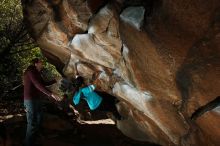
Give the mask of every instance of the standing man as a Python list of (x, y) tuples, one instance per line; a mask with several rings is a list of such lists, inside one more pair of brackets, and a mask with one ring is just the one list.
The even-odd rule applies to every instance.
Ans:
[(26, 109), (27, 113), (26, 112), (27, 122), (27, 128), (26, 132), (25, 145), (28, 146), (33, 146), (35, 141), (36, 135), (39, 131), (40, 125), (41, 125), (42, 115), (42, 109), (41, 105), (40, 94), (43, 93), (45, 94), (49, 97), (51, 97), (57, 101), (61, 100), (60, 99), (57, 95), (55, 95), (44, 86), (46, 86), (50, 85), (56, 82), (55, 80), (50, 82), (44, 82), (42, 78), (40, 73), (43, 68), (43, 64), (41, 60), (38, 58), (36, 58), (32, 60), (32, 64), (28, 67), (24, 73), (24, 105)]

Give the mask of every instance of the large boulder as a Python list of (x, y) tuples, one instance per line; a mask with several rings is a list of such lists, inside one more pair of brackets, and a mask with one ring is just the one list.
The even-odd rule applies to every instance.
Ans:
[(145, 141), (149, 141), (163, 145), (182, 145), (186, 146), (191, 145), (217, 145), (220, 143), (219, 108), (215, 108), (219, 105), (220, 85), (220, 3), (218, 0), (205, 1), (185, 0), (178, 1), (170, 0), (117, 0), (113, 1), (89, 0), (23, 0), (24, 16), (26, 22), (30, 28), (30, 32), (40, 46), (46, 57), (65, 75), (70, 79), (74, 77), (77, 72), (81, 75), (89, 80), (96, 75), (99, 85), (99, 89), (118, 98), (120, 101), (117, 105), (120, 112), (125, 119), (117, 122), (117, 127), (125, 134), (135, 139)]

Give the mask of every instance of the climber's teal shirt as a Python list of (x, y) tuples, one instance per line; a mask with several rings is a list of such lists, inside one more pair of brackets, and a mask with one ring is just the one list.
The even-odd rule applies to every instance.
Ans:
[(73, 102), (76, 106), (80, 101), (80, 99), (83, 93), (84, 97), (84, 98), (88, 104), (90, 109), (93, 110), (94, 110), (99, 106), (102, 101), (102, 97), (101, 97), (96, 93), (94, 92), (95, 86), (93, 85), (89, 85), (89, 86), (79, 89), (79, 91), (74, 94), (73, 98)]

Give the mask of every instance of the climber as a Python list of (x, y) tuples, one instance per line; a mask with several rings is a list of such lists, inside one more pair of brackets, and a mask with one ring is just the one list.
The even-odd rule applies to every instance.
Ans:
[(27, 125), (25, 144), (27, 146), (32, 146), (34, 143), (36, 138), (36, 134), (38, 133), (41, 123), (42, 119), (42, 102), (41, 104), (40, 94), (43, 93), (49, 97), (56, 100), (56, 101), (60, 101), (61, 98), (45, 88), (46, 85), (50, 85), (56, 82), (56, 80), (55, 80), (48, 82), (43, 81), (43, 80), (41, 76), (41, 70), (43, 69), (43, 65), (42, 61), (38, 58), (36, 58), (32, 60), (32, 64), (28, 67), (24, 73), (23, 77), (24, 91), (24, 105), (26, 109)]
[(95, 84), (90, 85), (86, 85), (84, 82), (84, 78), (80, 76), (79, 76), (73, 81), (73, 85), (75, 88), (75, 92), (73, 96), (73, 102), (75, 105), (79, 104), (81, 98), (82, 99), (86, 101), (88, 105), (90, 110), (96, 110), (108, 112), (109, 115), (111, 113), (112, 118), (115, 120), (121, 120), (121, 115), (119, 114), (115, 105), (115, 99), (113, 98), (106, 97), (104, 96), (102, 97), (95, 92), (95, 88), (96, 88)]

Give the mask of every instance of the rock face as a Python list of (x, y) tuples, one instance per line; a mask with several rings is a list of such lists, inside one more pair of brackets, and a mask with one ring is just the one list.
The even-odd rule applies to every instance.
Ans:
[(99, 83), (98, 88), (117, 97), (120, 101), (117, 106), (120, 112), (126, 119), (117, 122), (117, 127), (125, 134), (135, 139), (145, 141), (149, 141), (163, 145), (181, 145), (185, 146), (192, 145), (218, 145), (220, 142), (220, 121), (219, 108), (215, 108), (219, 105), (220, 84), (220, 2), (216, 0), (205, 1), (185, 0), (178, 1), (170, 0), (117, 0), (113, 1), (89, 0), (23, 0), (24, 16), (27, 23), (30, 28), (30, 32), (37, 41), (46, 57), (65, 75), (70, 78), (74, 77), (76, 72), (90, 80), (95, 73)]

